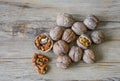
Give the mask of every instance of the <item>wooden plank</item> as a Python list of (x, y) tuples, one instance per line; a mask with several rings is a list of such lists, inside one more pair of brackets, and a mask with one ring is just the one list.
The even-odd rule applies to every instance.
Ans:
[[(44, 1), (38, 0), (24, 0), (20, 1), (16, 0), (0, 0), (0, 22), (10, 22), (18, 20), (34, 20), (51, 21), (55, 21), (57, 13), (64, 12), (73, 14), (73, 15), (75, 19), (80, 21), (84, 19), (86, 15), (90, 14), (94, 14), (99, 17), (100, 20), (103, 21), (118, 21), (119, 23), (120, 19), (120, 1), (118, 0), (108, 0), (110, 1), (104, 0), (100, 1), (92, 0), (94, 1), (90, 0), (91, 1), (76, 0), (72, 1), (74, 0), (67, 1), (61, 0), (62, 1), (56, 0), (51, 0), (53, 1), (45, 0)], [(91, 9), (88, 9), (89, 8)]]
[[(29, 38), (27, 39), (31, 38), (33, 39), (34, 37), (41, 33), (45, 33), (43, 32), (49, 33), (50, 29), (56, 26), (55, 23), (56, 22), (52, 22), (38, 21), (15, 21), (17, 22), (5, 23), (1, 23), (0, 26), (0, 36), (2, 39), (7, 38), (17, 37), (20, 38)], [(107, 40), (120, 40), (120, 35), (119, 30), (120, 32), (120, 25), (119, 27), (120, 23), (118, 22), (100, 22), (100, 24), (98, 26), (97, 30), (103, 30), (105, 34)], [(119, 33), (116, 33), (117, 32)]]
[[(0, 61), (0, 75), (2, 78), (0, 79), (5, 79), (6, 75), (8, 78), (6, 79), (20, 80), (24, 81), (33, 80), (37, 81), (41, 79), (47, 79), (62, 80), (60, 79), (69, 80), (101, 80), (101, 79), (103, 80), (107, 78), (116, 77), (120, 77), (120, 58), (119, 60), (120, 54), (119, 56), (120, 51), (119, 50), (120, 42), (116, 41), (106, 44), (97, 47), (96, 49), (99, 49), (99, 53), (96, 54), (98, 60), (97, 63), (93, 64), (86, 64), (82, 62), (81, 62), (77, 64), (72, 64), (71, 67), (65, 70), (60, 69), (55, 66), (55, 58), (53, 54), (48, 54), (48, 55), (52, 60), (49, 64), (50, 68), (49, 72), (45, 75), (39, 75), (34, 71), (34, 67), (32, 65), (31, 59), (25, 57), (32, 56), (32, 54), (31, 49), (28, 50), (29, 52), (24, 53), (24, 57), (22, 58), (18, 57), (14, 58), (8, 58), (6, 57), (12, 56), (13, 53), (11, 52), (5, 57), (7, 58), (1, 58)], [(23, 53), (19, 52), (17, 55), (19, 56), (19, 55)], [(112, 46), (111, 48), (107, 48), (105, 47), (109, 47)], [(8, 54), (6, 53), (5, 53), (0, 54), (0, 55), (4, 54)], [(26, 50), (22, 50), (20, 51), (24, 51), (27, 50), (23, 47)], [(115, 52), (111, 52), (114, 50), (115, 50)], [(101, 59), (98, 59), (99, 57)], [(30, 51), (31, 53), (29, 53)], [(30, 46), (29, 47), (30, 49)], [(101, 51), (103, 52), (100, 52)], [(6, 68), (7, 67), (9, 68)], [(68, 75), (70, 76), (67, 76)]]

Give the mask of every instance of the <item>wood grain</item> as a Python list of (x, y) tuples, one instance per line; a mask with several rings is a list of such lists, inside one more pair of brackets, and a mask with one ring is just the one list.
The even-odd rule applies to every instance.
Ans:
[[(0, 81), (43, 81), (43, 79), (47, 79), (47, 81), (59, 80), (61, 81), (65, 80), (66, 81), (68, 80), (75, 81), (87, 80), (92, 81), (94, 80), (99, 81), (120, 81), (120, 49), (119, 51), (120, 45), (120, 7), (120, 1), (118, 0), (100, 0), (102, 1), (91, 0), (50, 0), (0, 0)], [(40, 52), (34, 47), (34, 38), (41, 33), (45, 32), (48, 33), (50, 29), (56, 26), (56, 21), (55, 23), (56, 15), (61, 12), (64, 12), (72, 14), (75, 20), (82, 22), (85, 17), (89, 14), (95, 14), (100, 19), (100, 23), (97, 29), (97, 30), (101, 30), (104, 31), (105, 37), (106, 37), (105, 42), (99, 45), (94, 45), (89, 48), (93, 49), (96, 53), (96, 56), (97, 60), (95, 64), (85, 64), (85, 63), (81, 61), (80, 63), (72, 64), (70, 68), (65, 70), (60, 69), (55, 66), (56, 57), (54, 55), (52, 51), (46, 54), (46, 55), (52, 59), (52, 60), (49, 64), (50, 68), (49, 72), (45, 75), (40, 75), (35, 72), (32, 63), (31, 59), (32, 55), (36, 52)]]
[[(43, 0), (24, 0), (20, 1), (16, 0), (0, 0), (0, 17), (1, 22), (9, 22), (19, 20), (34, 20), (51, 21), (55, 21), (56, 17), (55, 17), (58, 13), (62, 12), (71, 13), (73, 15), (75, 19), (80, 21), (84, 19), (88, 14), (94, 14), (99, 17), (100, 20), (103, 21), (120, 21), (120, 5), (119, 0), (103, 0), (99, 1), (93, 0), (88, 1), (78, 0), (65, 0), (67, 1), (61, 0), (53, 0), (51, 1), (47, 0), (41, 1)], [(90, 10), (87, 9), (90, 8)]]

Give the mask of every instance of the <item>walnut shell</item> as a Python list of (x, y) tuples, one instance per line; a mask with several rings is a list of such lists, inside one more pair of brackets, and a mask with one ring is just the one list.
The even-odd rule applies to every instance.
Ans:
[(72, 60), (74, 62), (79, 62), (81, 60), (83, 53), (81, 48), (76, 46), (72, 46), (72, 47), (69, 52), (69, 56)]
[(61, 40), (57, 41), (53, 46), (53, 51), (57, 56), (62, 55), (66, 55), (67, 54), (69, 50), (69, 46), (68, 45), (65, 41)]
[(86, 63), (91, 64), (89, 63), (94, 63), (95, 61), (95, 54), (92, 50), (88, 49), (84, 51), (83, 57), (83, 61)]
[(84, 21), (84, 23), (88, 29), (93, 30), (97, 27), (99, 21), (97, 17), (93, 15), (89, 15)]
[(61, 13), (57, 15), (57, 20), (56, 21), (58, 26), (69, 27), (71, 27), (72, 26), (74, 22), (73, 17), (69, 14), (65, 13)]
[(49, 34), (44, 33), (42, 34), (41, 34), (35, 38), (35, 47), (42, 52), (46, 52), (50, 51), (53, 46), (53, 40), (47, 35)]
[(104, 40), (104, 35), (102, 31), (94, 31), (91, 33), (91, 37), (92, 41), (96, 44), (99, 44), (103, 42)]
[(61, 38), (64, 31), (65, 30), (61, 27), (58, 26), (50, 30), (50, 36), (54, 41), (55, 39), (55, 41), (60, 39)]
[(83, 49), (87, 49), (91, 44), (92, 43), (90, 39), (86, 34), (83, 34), (80, 36), (79, 37), (77, 40), (77, 45)]
[(87, 28), (86, 27), (83, 23), (79, 22), (77, 22), (73, 24), (72, 29), (77, 35), (79, 35), (83, 34), (87, 32)]
[(71, 61), (70, 57), (65, 55), (66, 56), (58, 56), (56, 62), (56, 66), (59, 68), (65, 69), (68, 68), (71, 63)]
[(66, 29), (63, 34), (62, 39), (63, 40), (67, 42), (68, 43), (70, 43), (74, 41), (76, 37), (75, 33), (70, 29)]

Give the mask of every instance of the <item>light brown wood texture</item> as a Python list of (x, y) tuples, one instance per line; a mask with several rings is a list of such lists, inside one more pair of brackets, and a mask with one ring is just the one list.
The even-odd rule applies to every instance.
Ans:
[[(66, 80), (77, 80), (75, 81), (87, 80), (94, 81), (92, 80), (103, 81), (120, 81), (120, 13), (120, 1), (118, 0), (18, 0), (0, 0), (0, 81), (39, 81), (45, 79), (52, 81), (61, 80), (59, 81)], [(34, 47), (34, 38), (41, 33), (45, 32), (48, 33), (50, 29), (56, 26), (56, 21), (55, 23), (56, 15), (61, 12), (64, 12), (72, 14), (75, 20), (78, 21), (82, 22), (85, 17), (89, 14), (95, 14), (100, 19), (100, 23), (97, 29), (98, 30), (103, 30), (106, 38), (104, 43), (103, 43), (99, 45), (94, 45), (90, 48), (92, 49), (96, 52), (96, 56), (97, 60), (95, 64), (86, 64), (82, 61), (78, 63), (72, 64), (71, 67), (65, 70), (60, 69), (56, 67), (55, 63), (56, 59), (53, 52), (46, 53), (47, 56), (50, 57), (51, 61), (49, 64), (50, 68), (48, 73), (45, 75), (40, 75), (34, 71), (34, 68), (32, 64), (32, 58), (31, 60), (32, 55), (36, 52), (40, 52)]]

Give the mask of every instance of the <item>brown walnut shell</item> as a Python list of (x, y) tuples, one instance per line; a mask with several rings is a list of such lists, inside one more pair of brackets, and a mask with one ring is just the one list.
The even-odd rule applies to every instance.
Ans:
[(57, 20), (56, 21), (58, 26), (69, 27), (71, 27), (72, 26), (74, 22), (73, 17), (69, 14), (65, 13), (61, 13), (57, 15)]
[(93, 30), (97, 27), (99, 21), (97, 17), (93, 15), (89, 15), (84, 21), (84, 23), (88, 29)]
[(83, 23), (79, 22), (75, 22), (72, 27), (72, 30), (78, 35), (79, 35), (83, 34), (87, 32), (87, 28), (86, 27)]
[(92, 41), (96, 44), (99, 44), (103, 42), (104, 40), (104, 35), (102, 31), (94, 31), (91, 33), (91, 37)]
[(83, 49), (87, 49), (91, 44), (92, 43), (90, 39), (86, 34), (83, 34), (80, 36), (79, 37), (77, 40), (77, 45)]
[(64, 41), (62, 40), (60, 40), (56, 42), (53, 46), (53, 51), (57, 56), (62, 55), (66, 55), (68, 53), (69, 49), (69, 45)]
[(53, 46), (53, 41), (46, 33), (42, 33), (44, 34), (41, 34), (35, 38), (35, 47), (42, 52), (46, 52), (50, 51)]
[(84, 50), (83, 59), (84, 62), (90, 64), (95, 62), (95, 54), (92, 50), (88, 49), (86, 50)]
[(50, 36), (54, 41), (55, 39), (55, 41), (60, 39), (61, 38), (64, 31), (65, 30), (61, 27), (58, 26), (50, 30)]
[(56, 66), (59, 68), (65, 69), (68, 68), (71, 63), (71, 60), (69, 56), (63, 55), (65, 56), (58, 56), (56, 62)]
[(70, 29), (66, 29), (63, 34), (62, 39), (63, 40), (67, 42), (68, 43), (70, 43), (74, 41), (76, 37), (75, 33)]
[(81, 60), (83, 53), (81, 48), (76, 46), (72, 46), (72, 47), (69, 52), (69, 56), (72, 60), (74, 62), (79, 62)]

